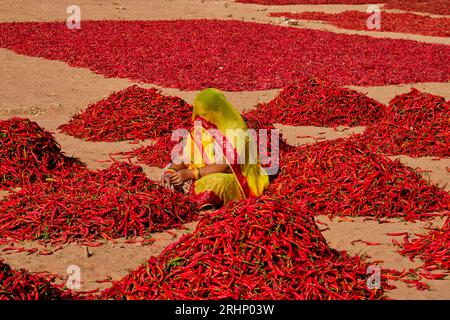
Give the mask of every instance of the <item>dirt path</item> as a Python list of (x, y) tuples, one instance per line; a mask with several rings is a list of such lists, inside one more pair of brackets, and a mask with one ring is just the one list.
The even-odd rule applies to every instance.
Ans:
[[(0, 119), (16, 116), (29, 117), (48, 130), (56, 132), (55, 136), (65, 153), (78, 157), (92, 169), (108, 167), (106, 162), (110, 153), (130, 150), (139, 146), (128, 142), (112, 143), (88, 143), (57, 132), (57, 127), (69, 120), (72, 115), (94, 102), (135, 83), (125, 79), (105, 78), (86, 69), (73, 68), (62, 62), (18, 55), (8, 50), (0, 49), (0, 72), (2, 79), (0, 86)], [(187, 19), (198, 18), (235, 19), (285, 25), (284, 19), (267, 17), (268, 12), (295, 11), (310, 11), (339, 12), (346, 10), (358, 10), (365, 11), (367, 6), (283, 6), (277, 7), (240, 4), (221, 0), (176, 0), (166, 1), (122, 0), (100, 1), (84, 0), (78, 2), (82, 10), (82, 19)], [(85, 247), (72, 244), (47, 256), (34, 254), (0, 252), (0, 257), (15, 267), (22, 267), (35, 272), (47, 271), (65, 276), (67, 267), (72, 264), (81, 266), (83, 291), (108, 286), (94, 281), (109, 278), (117, 280), (124, 276), (129, 269), (134, 269), (150, 256), (158, 253), (184, 233), (194, 228), (196, 223), (191, 223), (188, 230), (175, 231), (177, 238), (167, 232), (154, 235), (155, 243), (151, 245), (128, 244), (122, 239), (91, 249), (93, 256), (87, 257)], [(410, 268), (413, 264), (397, 253), (385, 233), (407, 231), (412, 233), (424, 231), (425, 222), (407, 223), (397, 220), (393, 223), (382, 224), (372, 221), (337, 219), (331, 221), (325, 217), (317, 217), (331, 228), (323, 233), (333, 247), (353, 253), (367, 252), (375, 260), (385, 260), (384, 265), (391, 268)], [(56, 0), (35, 2), (30, 0), (15, 1), (3, 0), (0, 9), (0, 21), (63, 21), (67, 18), (66, 9), (73, 2)], [(405, 93), (413, 86), (424, 91), (450, 98), (450, 83), (422, 83), (395, 86), (359, 87), (354, 88), (385, 104), (397, 94)], [(355, 132), (362, 132), (364, 127), (334, 130), (329, 128), (278, 126), (291, 144), (311, 143), (318, 139), (300, 137), (309, 135), (319, 139), (334, 139)], [(434, 161), (429, 158), (414, 158), (398, 156), (401, 161), (410, 166), (431, 170), (425, 177), (433, 183), (450, 186), (449, 159)], [(398, 289), (388, 292), (391, 298), (422, 299), (436, 298), (449, 299), (449, 280), (431, 282), (432, 291), (419, 291), (397, 282)], [(225, 94), (240, 111), (251, 109), (258, 103), (272, 100), (280, 90), (249, 92), (226, 92)], [(297, 27), (317, 28), (335, 32), (369, 35), (379, 37), (398, 37), (434, 43), (448, 43), (449, 39), (408, 35), (341, 30), (315, 22), (301, 22)], [(160, 88), (166, 94), (178, 96), (191, 103), (197, 92)], [(351, 245), (352, 241), (359, 239), (382, 243), (381, 246), (371, 247), (360, 244)], [(158, 177), (160, 168), (143, 167), (146, 174), (154, 180)], [(7, 192), (0, 192), (0, 199), (5, 196)], [(25, 243), (26, 248), (37, 243)], [(153, 84), (138, 84), (145, 87)], [(145, 146), (151, 142), (142, 142)]]

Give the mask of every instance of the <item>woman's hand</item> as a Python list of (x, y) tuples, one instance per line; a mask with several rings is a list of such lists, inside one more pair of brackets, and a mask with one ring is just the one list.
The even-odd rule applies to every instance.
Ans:
[(188, 169), (181, 169), (176, 172), (171, 174), (170, 177), (170, 182), (176, 186), (180, 186), (181, 185), (188, 180), (194, 178), (194, 174), (192, 170)]
[(171, 177), (170, 173), (166, 173), (161, 177), (160, 182), (160, 186), (161, 186), (165, 188), (172, 189), (171, 186), (171, 182), (170, 177)]
[(162, 176), (159, 182), (160, 186), (165, 187), (163, 188), (168, 188), (173, 190), (173, 186), (171, 182), (171, 176), (175, 170), (175, 172), (178, 170), (184, 169), (188, 167), (186, 164), (175, 164), (171, 163), (165, 168), (167, 168), (165, 172)]

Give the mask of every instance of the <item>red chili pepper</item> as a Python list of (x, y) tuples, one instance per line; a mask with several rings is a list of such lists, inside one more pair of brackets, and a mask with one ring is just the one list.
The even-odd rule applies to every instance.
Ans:
[(410, 234), (407, 232), (401, 232), (399, 233), (386, 233), (386, 235), (391, 236), (407, 236)]
[(375, 242), (371, 242), (360, 239), (356, 240), (351, 241), (352, 246), (353, 245), (359, 242), (363, 243), (369, 246), (376, 246), (381, 245), (381, 243)]

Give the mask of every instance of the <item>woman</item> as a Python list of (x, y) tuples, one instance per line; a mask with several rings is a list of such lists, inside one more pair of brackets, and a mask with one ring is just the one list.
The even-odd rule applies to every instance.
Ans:
[[(166, 167), (161, 178), (161, 184), (166, 187), (173, 187), (190, 191), (201, 208), (210, 207), (218, 207), (232, 200), (237, 200), (253, 196), (260, 196), (264, 189), (269, 183), (269, 178), (257, 159), (250, 157), (252, 140), (246, 135), (247, 127), (241, 115), (227, 100), (221, 92), (215, 89), (209, 88), (199, 93), (195, 99), (193, 109), (194, 126), (186, 140), (184, 148), (184, 157), (181, 164), (171, 164)], [(235, 136), (230, 135), (231, 131)]]

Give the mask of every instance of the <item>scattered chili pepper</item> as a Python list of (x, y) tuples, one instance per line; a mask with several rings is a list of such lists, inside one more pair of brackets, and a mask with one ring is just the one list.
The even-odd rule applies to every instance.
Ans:
[(357, 243), (363, 243), (369, 246), (376, 246), (381, 245), (381, 243), (375, 242), (371, 242), (360, 239), (355, 240), (351, 241), (351, 244), (354, 245)]
[(96, 280), (97, 283), (111, 283), (112, 281), (112, 279), (110, 278), (106, 278), (108, 279)]
[(50, 250), (42, 250), (37, 253), (40, 255), (52, 255), (54, 252)]
[(408, 236), (409, 233), (407, 232), (400, 232), (398, 233), (386, 233), (386, 235), (391, 236), (406, 236), (404, 235)]
[(28, 254), (29, 255), (34, 253), (39, 250), (36, 248), (29, 248), (14, 246), (8, 246), (10, 247), (6, 247), (2, 248), (2, 252), (8, 252), (12, 251), (16, 253), (19, 252), (27, 252)]
[(383, 268), (381, 271), (383, 280), (392, 280), (401, 281), (410, 285), (416, 286), (417, 290), (429, 290), (429, 285), (421, 281), (423, 277), (417, 273), (417, 270), (410, 268), (408, 271), (404, 270), (401, 272), (397, 270), (393, 269), (387, 269)]
[(425, 234), (416, 234), (416, 237), (409, 241), (409, 234), (405, 235), (403, 244), (396, 242), (396, 244), (399, 248), (399, 253), (413, 260), (417, 257), (424, 262), (422, 267), (425, 271), (432, 270), (438, 270), (436, 269), (445, 270), (448, 274), (450, 271), (450, 218), (447, 216), (443, 226), (439, 228), (431, 229)]

